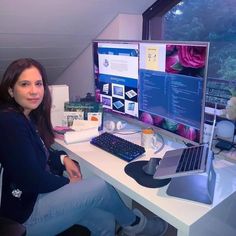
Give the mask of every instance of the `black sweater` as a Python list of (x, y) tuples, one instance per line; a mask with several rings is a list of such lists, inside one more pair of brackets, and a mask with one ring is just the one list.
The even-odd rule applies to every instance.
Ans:
[(53, 174), (47, 169), (47, 164), (61, 170), (65, 167), (60, 163), (60, 155), (66, 153), (62, 151), (55, 151), (49, 150), (49, 159), (47, 156), (44, 146), (33, 125), (22, 113), (11, 111), (6, 112), (0, 111), (0, 161), (4, 170), (3, 173), (1, 206), (0, 211), (0, 215), (4, 216), (22, 223), (26, 221), (32, 213), (35, 202), (37, 198), (38, 194), (50, 192), (55, 190), (69, 183), (69, 179), (65, 177)]

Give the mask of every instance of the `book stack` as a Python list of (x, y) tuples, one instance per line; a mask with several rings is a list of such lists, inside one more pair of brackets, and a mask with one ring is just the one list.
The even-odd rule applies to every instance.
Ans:
[(52, 129), (54, 130), (55, 138), (57, 138), (63, 140), (64, 140), (64, 136), (66, 132), (68, 132), (75, 131), (75, 130), (69, 127), (63, 126), (56, 126)]
[(55, 126), (54, 129), (55, 138), (61, 139), (62, 140), (67, 144), (77, 143), (79, 142), (88, 141), (92, 138), (99, 135), (98, 127), (98, 121), (79, 120), (75, 120), (72, 127), (59, 126)]
[(64, 121), (70, 128), (73, 124), (74, 120), (78, 120), (97, 121), (99, 124), (99, 129), (103, 128), (102, 127), (103, 115), (103, 109), (102, 104), (95, 102), (65, 102), (64, 105)]
[(64, 126), (55, 126), (54, 129), (55, 137), (63, 140), (68, 144), (75, 143), (83, 141), (88, 141), (95, 136), (99, 135), (99, 130), (103, 129), (102, 128), (103, 114), (103, 109), (101, 104), (94, 102), (65, 102), (64, 107), (64, 117), (63, 122)]

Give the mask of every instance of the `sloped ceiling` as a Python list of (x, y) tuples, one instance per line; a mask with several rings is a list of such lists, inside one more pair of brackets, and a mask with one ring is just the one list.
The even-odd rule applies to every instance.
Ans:
[(80, 54), (118, 14), (141, 14), (156, 1), (154, 0), (0, 0), (0, 79), (9, 62), (21, 57), (31, 57), (39, 61), (45, 66), (48, 73), (49, 81), (54, 81)]

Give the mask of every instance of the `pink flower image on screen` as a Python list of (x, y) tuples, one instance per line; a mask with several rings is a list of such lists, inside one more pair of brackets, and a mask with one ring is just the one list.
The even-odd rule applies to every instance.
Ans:
[(182, 135), (180, 136), (184, 137), (193, 141), (197, 140), (198, 136), (197, 130), (192, 127), (188, 127), (182, 124), (178, 124), (177, 130), (177, 134)]
[(187, 127), (186, 129), (186, 133), (185, 137), (188, 139), (192, 140), (192, 141), (196, 140), (197, 136), (196, 130), (192, 127)]
[(177, 53), (175, 54), (174, 54), (170, 56), (169, 55), (166, 59), (166, 72), (171, 73), (175, 73), (175, 74), (179, 72), (181, 70), (179, 66), (175, 66), (179, 64), (179, 57)]
[(177, 46), (178, 50), (179, 61), (182, 66), (186, 67), (197, 68), (201, 68), (205, 66), (206, 56), (206, 48), (204, 47), (198, 46), (200, 47), (194, 46), (187, 46), (181, 45), (183, 46)]
[(166, 45), (166, 67), (165, 71), (169, 73), (173, 73), (177, 74), (182, 69), (178, 67), (180, 66), (179, 64), (179, 58), (177, 50), (176, 45)]
[(186, 129), (185, 125), (181, 124), (178, 124), (177, 129), (177, 134), (182, 135), (180, 136), (185, 137), (186, 135)]
[(153, 124), (153, 119), (151, 115), (149, 113), (143, 112), (141, 115), (140, 119), (142, 119), (140, 120), (148, 124)]
[[(206, 47), (201, 46), (179, 45), (166, 45), (166, 66), (165, 70), (167, 73), (192, 75), (195, 76), (201, 76), (201, 71), (205, 66), (206, 56), (207, 50), (206, 52)], [(188, 68), (187, 72), (186, 68)]]
[(158, 126), (161, 126), (163, 124), (164, 120), (165, 119), (159, 116), (154, 116), (154, 124)]

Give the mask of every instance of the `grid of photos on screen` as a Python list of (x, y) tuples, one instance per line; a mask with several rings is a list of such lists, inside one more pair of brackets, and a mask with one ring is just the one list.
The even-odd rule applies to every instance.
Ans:
[(112, 111), (126, 115), (132, 116), (137, 118), (139, 113), (138, 100), (138, 93), (137, 89), (138, 85), (138, 44), (127, 44), (119, 43), (115, 44), (103, 43), (98, 43), (97, 48), (98, 55), (97, 56), (97, 68), (99, 68), (99, 72), (97, 74), (96, 90), (97, 96), (97, 100), (101, 102), (104, 108), (112, 110)]

